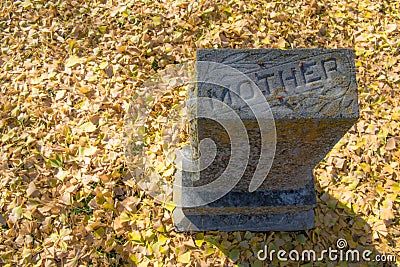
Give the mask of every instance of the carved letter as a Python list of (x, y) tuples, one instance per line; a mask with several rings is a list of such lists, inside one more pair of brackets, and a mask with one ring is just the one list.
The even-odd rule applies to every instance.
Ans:
[(325, 79), (332, 78), (328, 76), (328, 73), (337, 71), (337, 66), (336, 59), (334, 58), (329, 58), (321, 61), (323, 71), (325, 78)]
[(240, 82), (239, 82), (237, 87), (239, 94), (240, 97), (246, 100), (252, 99), (254, 96), (254, 89), (252, 85), (249, 80), (245, 80)]
[(284, 71), (283, 82), (285, 82), (285, 86), (286, 88), (290, 88), (297, 87), (298, 85), (298, 83), (296, 75), (296, 70), (295, 68), (291, 68), (290, 71), (288, 67), (286, 71)]
[(265, 79), (265, 92), (266, 90), (265, 94), (270, 94), (271, 92), (271, 88), (269, 83), (270, 79), (269, 78), (274, 76), (274, 73), (264, 73), (258, 74), (260, 73), (255, 73), (255, 75), (257, 79), (257, 81), (259, 81), (263, 79)]
[(321, 76), (317, 75), (314, 71), (313, 69), (316, 64), (316, 62), (314, 61), (309, 63), (304, 63), (304, 73), (305, 83), (311, 83), (316, 81), (321, 80)]

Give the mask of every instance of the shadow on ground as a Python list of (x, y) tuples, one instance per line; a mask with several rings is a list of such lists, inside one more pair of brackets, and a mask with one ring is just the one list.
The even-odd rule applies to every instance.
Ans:
[[(344, 203), (339, 201), (324, 191), (316, 181), (317, 205), (315, 212), (315, 227), (309, 231), (287, 232), (220, 232), (216, 231), (192, 233), (193, 239), (205, 250), (212, 247), (217, 247), (228, 258), (238, 266), (396, 266), (396, 263), (389, 260), (385, 262), (379, 261), (390, 255), (377, 249), (373, 244), (373, 233), (370, 226), (360, 215), (356, 213)], [(221, 265), (231, 266), (232, 262), (221, 262)], [(278, 250), (284, 251), (280, 255), (281, 261), (278, 257)], [(315, 251), (315, 260), (314, 255), (311, 251)]]

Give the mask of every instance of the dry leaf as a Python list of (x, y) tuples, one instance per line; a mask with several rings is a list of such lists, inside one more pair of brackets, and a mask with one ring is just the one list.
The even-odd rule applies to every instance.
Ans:
[(393, 211), (393, 204), (391, 200), (389, 199), (384, 201), (383, 200), (383, 205), (380, 210), (380, 218), (384, 220), (390, 220), (395, 218)]
[(190, 263), (190, 255), (191, 255), (190, 251), (187, 252), (178, 256), (178, 262), (183, 263)]
[(396, 30), (398, 26), (397, 24), (388, 24), (385, 28), (386, 32), (389, 33), (390, 33)]
[(34, 183), (35, 182), (30, 182), (26, 191), (26, 193), (28, 197), (32, 196), (36, 191), (37, 193), (37, 189)]
[(69, 68), (74, 66), (78, 64), (86, 62), (86, 59), (84, 58), (80, 58), (74, 55), (72, 56), (71, 56), (66, 60), (65, 65), (66, 67), (70, 67)]
[[(23, 0), (19, 1), (2, 1), (0, 11), (0, 189), (1, 264), (7, 266), (86, 266), (90, 265), (109, 266), (233, 266), (243, 264), (261, 266), (254, 256), (264, 244), (270, 249), (315, 249), (319, 251), (335, 246), (338, 238), (345, 238), (352, 249), (359, 247), (375, 250), (380, 254), (400, 255), (399, 241), (399, 171), (400, 153), (397, 142), (400, 132), (399, 1), (342, 1), (324, 2), (313, 0), (308, 3), (296, 1), (186, 1), (41, 1)], [(224, 232), (213, 231), (188, 235), (173, 231), (172, 211), (176, 208), (170, 202), (158, 204), (139, 187), (137, 178), (153, 175), (127, 166), (128, 159), (124, 153), (125, 145), (121, 143), (128, 104), (141, 86), (156, 73), (164, 72), (168, 65), (189, 62), (195, 59), (196, 51), (201, 48), (273, 48), (354, 47), (360, 118), (325, 159), (315, 169), (317, 204), (315, 208), (315, 227), (302, 233), (270, 232), (266, 233)], [(149, 168), (153, 168), (166, 180), (173, 180), (175, 167), (166, 164), (161, 135), (167, 113), (176, 110), (169, 103), (178, 96), (185, 100), (186, 90), (180, 90), (156, 107), (146, 126), (138, 129), (145, 137), (148, 146), (136, 146)], [(134, 102), (142, 107), (153, 104), (151, 94), (144, 103)], [(276, 259), (264, 264), (285, 265)], [(181, 134), (183, 142), (188, 138), (188, 132)], [(162, 190), (161, 186), (154, 186), (154, 190)]]
[(82, 130), (85, 132), (86, 132), (90, 133), (95, 131), (96, 129), (96, 127), (92, 122), (88, 121), (90, 122), (86, 122), (81, 125), (80, 128)]
[(396, 147), (396, 141), (395, 137), (391, 137), (393, 138), (389, 138), (386, 144), (386, 150), (394, 150)]
[(344, 164), (346, 161), (346, 159), (342, 158), (335, 158), (335, 163), (334, 163), (336, 168), (342, 169), (344, 165)]

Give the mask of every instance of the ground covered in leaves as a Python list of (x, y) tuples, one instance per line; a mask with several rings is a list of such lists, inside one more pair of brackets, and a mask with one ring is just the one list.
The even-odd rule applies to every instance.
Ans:
[[(5, 0), (0, 2), (0, 245), (0, 264), (4, 266), (182, 266), (186, 265), (205, 266), (261, 266), (267, 263), (258, 261), (255, 254), (266, 245), (271, 249), (313, 249), (320, 251), (329, 247), (335, 248), (337, 238), (346, 238), (350, 248), (372, 248), (375, 254), (394, 254), (400, 257), (400, 166), (400, 90), (400, 3), (396, 1), (281, 1), (271, 2), (234, 0), (228, 1), (81, 1)], [(361, 118), (315, 171), (318, 201), (315, 230), (290, 233), (252, 233), (248, 232), (183, 234), (174, 232), (171, 217), (171, 208), (156, 203), (139, 189), (127, 169), (122, 145), (123, 119), (131, 96), (137, 86), (166, 65), (193, 61), (197, 48), (246, 48), (351, 47), (355, 49)], [(303, 263), (307, 266), (329, 264), (323, 263)], [(272, 264), (287, 266), (276, 259)], [(171, 175), (171, 170), (161, 170)]]

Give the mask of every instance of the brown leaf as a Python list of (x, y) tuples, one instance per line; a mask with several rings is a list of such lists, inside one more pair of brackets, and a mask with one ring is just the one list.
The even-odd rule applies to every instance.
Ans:
[(26, 193), (28, 197), (32, 196), (33, 195), (37, 192), (37, 189), (33, 181), (31, 182), (30, 182), (27, 189), (26, 188)]
[(343, 168), (344, 164), (346, 161), (346, 159), (342, 158), (335, 158), (335, 159), (334, 163), (336, 168), (341, 169)]
[(392, 138), (389, 138), (386, 144), (386, 150), (394, 150), (396, 147), (396, 141), (395, 137), (390, 137)]
[(110, 78), (113, 76), (113, 69), (112, 65), (109, 65), (105, 70), (106, 75)]

